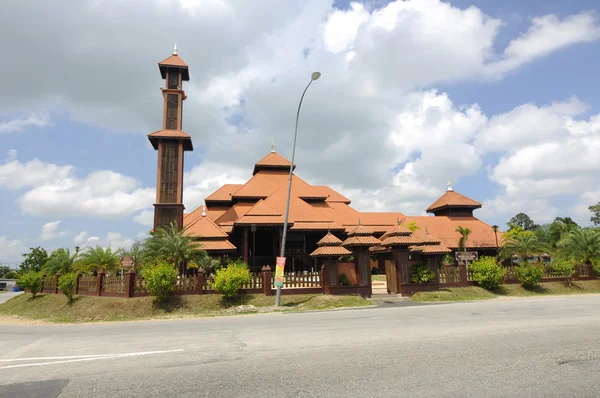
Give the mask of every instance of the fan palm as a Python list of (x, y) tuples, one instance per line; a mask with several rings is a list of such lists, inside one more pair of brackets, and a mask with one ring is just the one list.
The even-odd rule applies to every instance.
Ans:
[(535, 233), (531, 231), (522, 231), (521, 233), (513, 234), (504, 240), (504, 243), (500, 251), (501, 258), (510, 258), (516, 255), (521, 260), (526, 261), (530, 256), (547, 252), (550, 248), (547, 244), (539, 240)]
[(76, 253), (71, 255), (70, 250), (63, 248), (59, 248), (52, 252), (48, 260), (42, 268), (43, 272), (49, 275), (54, 275), (58, 273), (63, 274), (70, 272), (72, 269), (77, 257)]
[(147, 256), (154, 261), (162, 260), (176, 266), (185, 262), (192, 262), (202, 267), (209, 262), (210, 258), (200, 243), (194, 240), (193, 236), (188, 233), (186, 227), (180, 231), (175, 222), (171, 222), (167, 228), (158, 228), (153, 232), (151, 237), (145, 242), (145, 251)]
[(575, 229), (570, 232), (559, 242), (559, 246), (564, 252), (566, 256), (580, 263), (588, 264), (592, 264), (600, 259), (600, 232), (593, 229)]
[(472, 231), (468, 228), (465, 228), (459, 225), (455, 231), (461, 235), (458, 241), (458, 248), (463, 250), (466, 251), (466, 246), (468, 238)]
[(121, 250), (113, 251), (110, 247), (104, 248), (100, 246), (94, 247), (96, 248), (88, 247), (86, 251), (81, 254), (77, 263), (77, 267), (82, 271), (96, 273), (103, 270), (110, 272), (118, 270), (120, 266), (120, 258)]

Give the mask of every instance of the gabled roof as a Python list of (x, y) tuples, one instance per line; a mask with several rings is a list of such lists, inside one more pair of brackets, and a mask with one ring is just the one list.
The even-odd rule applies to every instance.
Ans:
[(269, 225), (276, 225), (283, 224), (285, 221), (281, 212), (268, 205), (265, 201), (261, 199), (241, 217), (235, 221), (235, 225), (250, 225), (254, 224)]
[[(306, 222), (321, 222), (330, 223), (333, 221), (315, 208), (301, 199), (294, 195), (291, 195), (290, 199), (289, 220), (295, 222), (303, 221)], [(287, 197), (287, 190), (280, 188), (267, 198), (265, 201), (268, 205), (284, 214), (285, 213), (285, 209)]]
[[(259, 170), (276, 169), (280, 170), (285, 169), (289, 170), (291, 163), (292, 162), (287, 159), (273, 151), (267, 155), (256, 163), (254, 168), (253, 175), (255, 175)], [(295, 169), (296, 165), (292, 168)]]
[(261, 199), (246, 213), (246, 215), (259, 216), (281, 216), (282, 214), (281, 212), (268, 205), (265, 201)]
[(211, 238), (228, 238), (228, 234), (226, 233), (214, 223), (211, 219), (206, 216), (201, 216), (189, 224), (187, 231), (191, 234), (198, 238), (202, 239)]
[(188, 65), (176, 54), (174, 54), (163, 60), (158, 63), (160, 72), (163, 79), (167, 78), (166, 77), (166, 73), (168, 68), (175, 68), (182, 69), (182, 80), (189, 81), (189, 76)]
[(439, 198), (425, 210), (428, 212), (432, 212), (444, 208), (451, 207), (470, 208), (474, 209), (482, 207), (482, 204), (467, 197), (452, 190), (448, 190)]
[[(440, 239), (442, 245), (454, 249), (458, 248), (458, 242), (460, 235), (456, 230), (459, 225), (472, 231), (467, 241), (467, 248), (496, 248), (496, 238), (492, 227), (484, 222), (474, 217), (458, 217), (436, 216), (407, 216), (405, 220), (406, 223), (413, 221), (421, 228), (412, 234), (422, 239), (426, 230)], [(498, 231), (498, 245), (502, 244), (500, 231)]]
[(158, 144), (161, 139), (168, 139), (183, 140), (184, 151), (192, 151), (193, 147), (191, 137), (186, 133), (180, 130), (158, 130), (158, 131), (148, 134), (148, 137), (154, 149), (158, 149)]

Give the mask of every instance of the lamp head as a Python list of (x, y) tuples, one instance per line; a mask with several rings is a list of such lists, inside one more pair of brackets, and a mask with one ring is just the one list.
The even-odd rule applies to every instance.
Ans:
[(498, 228), (498, 226), (497, 225), (493, 225), (492, 228), (494, 231), (495, 232), (497, 232)]
[(320, 78), (321, 74), (320, 72), (313, 72), (311, 77), (313, 81), (318, 80)]

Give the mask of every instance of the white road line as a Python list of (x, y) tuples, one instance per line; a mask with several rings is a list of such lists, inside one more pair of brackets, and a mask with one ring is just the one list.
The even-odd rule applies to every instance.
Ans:
[(40, 366), (76, 362), (97, 360), (106, 359), (114, 359), (138, 356), (153, 355), (167, 353), (171, 353), (185, 351), (182, 349), (177, 349), (175, 350), (155, 351), (130, 353), (97, 355), (64, 357), (53, 357), (31, 358), (3, 359), (4, 362), (13, 361), (40, 360), (59, 359), (72, 358), (66, 360), (46, 362), (40, 362), (24, 364), (12, 365), (0, 367), (0, 369), (7, 369), (34, 366)]

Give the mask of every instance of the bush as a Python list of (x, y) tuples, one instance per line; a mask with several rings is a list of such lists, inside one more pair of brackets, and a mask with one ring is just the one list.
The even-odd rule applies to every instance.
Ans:
[(521, 284), (524, 288), (532, 288), (540, 283), (544, 273), (544, 268), (543, 264), (539, 263), (534, 263), (524, 262), (516, 267), (516, 275), (519, 280)]
[(229, 263), (226, 268), (221, 268), (216, 270), (212, 281), (210, 282), (212, 286), (226, 298), (233, 298), (238, 296), (239, 290), (244, 284), (248, 284), (251, 280), (251, 276), (247, 266), (243, 261), (237, 261)]
[(566, 259), (553, 259), (550, 265), (551, 270), (558, 276), (563, 277), (567, 279), (567, 283), (570, 287), (571, 283), (571, 278), (575, 271), (575, 264), (572, 260)]
[(435, 278), (435, 273), (426, 264), (421, 263), (415, 264), (411, 267), (411, 275), (410, 277), (411, 283), (427, 283)]
[(41, 272), (30, 271), (25, 273), (20, 274), (17, 279), (17, 285), (22, 288), (29, 290), (34, 298), (42, 290), (43, 282)]
[(472, 270), (473, 278), (477, 284), (485, 289), (496, 289), (504, 280), (506, 271), (497, 261), (495, 257), (484, 256), (469, 264), (469, 269)]
[(67, 273), (59, 277), (58, 286), (62, 293), (66, 296), (69, 303), (73, 301), (73, 297), (75, 293), (76, 286), (77, 280), (77, 273)]
[(339, 278), (339, 284), (342, 286), (348, 286), (350, 285), (350, 281), (349, 280), (345, 274), (341, 274)]
[(150, 294), (156, 296), (157, 301), (161, 302), (165, 302), (174, 289), (177, 281), (177, 270), (170, 264), (162, 261), (153, 265), (142, 268), (141, 272), (142, 276), (146, 282), (146, 286)]
[(371, 270), (371, 274), (374, 275), (378, 275), (379, 273), (379, 268), (377, 267), (373, 267)]

